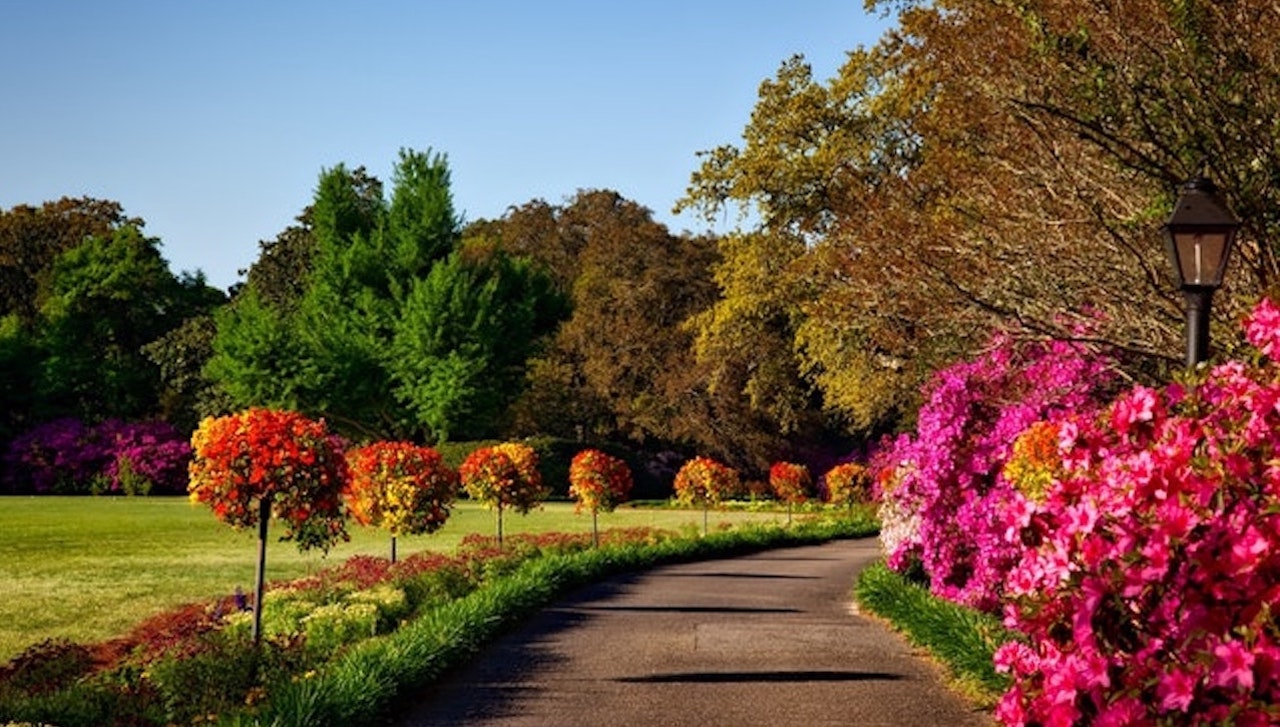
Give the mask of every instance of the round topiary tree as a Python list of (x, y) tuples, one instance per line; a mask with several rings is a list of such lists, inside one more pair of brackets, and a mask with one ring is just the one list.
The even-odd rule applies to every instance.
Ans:
[(240, 413), (204, 420), (192, 436), (193, 459), (190, 465), (189, 495), (192, 501), (207, 503), (217, 518), (237, 528), (258, 526), (258, 557), (255, 588), (253, 639), (256, 644), (260, 638), (268, 523), (272, 517), (283, 522), (286, 531), (280, 540), (295, 540), (300, 550), (319, 548), (326, 551), (335, 543), (348, 538), (345, 528), (346, 510), (342, 496), (350, 477), (341, 441), (329, 432), (323, 421), (311, 420), (295, 412), (253, 408)]
[(786, 462), (776, 462), (771, 467), (769, 473), (769, 484), (776, 498), (787, 505), (788, 525), (792, 523), (792, 514), (794, 506), (806, 502), (810, 497), (812, 486), (812, 477), (807, 467), (801, 464)]
[(570, 486), (569, 493), (577, 503), (576, 509), (588, 508), (592, 514), (593, 544), (599, 545), (598, 512), (612, 512), (629, 494), (633, 486), (632, 472), (625, 462), (595, 449), (588, 449), (580, 452), (571, 461), (569, 473)]
[(395, 564), (397, 536), (433, 533), (445, 524), (459, 487), (459, 475), (445, 464), (440, 454), (433, 449), (406, 442), (380, 441), (347, 452), (351, 481), (346, 501), (355, 519), (362, 524), (383, 528), (391, 534), (390, 561)]
[(837, 465), (828, 471), (823, 479), (826, 503), (833, 505), (846, 505), (850, 514), (855, 505), (870, 502), (871, 498), (871, 474), (864, 465), (854, 462), (848, 462)]
[(539, 460), (532, 447), (518, 443), (505, 443), (489, 447), (479, 448), (466, 457), (459, 469), (460, 481), (470, 497), (497, 511), (497, 539), (500, 547), (503, 539), (503, 512), (509, 508), (524, 515), (546, 497), (537, 465)]
[(701, 506), (703, 510), (704, 536), (708, 531), (708, 513), (710, 508), (737, 493), (741, 487), (740, 478), (737, 471), (711, 458), (699, 456), (686, 462), (677, 473), (674, 483), (674, 489), (678, 501), (686, 505)]

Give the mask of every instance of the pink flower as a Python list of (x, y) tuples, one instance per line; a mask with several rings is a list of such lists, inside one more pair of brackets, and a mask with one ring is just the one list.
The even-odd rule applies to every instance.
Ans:
[(1218, 644), (1212, 649), (1215, 660), (1211, 672), (1211, 683), (1215, 686), (1248, 690), (1253, 688), (1254, 684), (1253, 668), (1255, 656), (1244, 644), (1236, 640), (1229, 640)]
[(1247, 340), (1269, 358), (1276, 358), (1276, 353), (1280, 348), (1280, 309), (1269, 298), (1264, 298), (1255, 307), (1245, 321), (1245, 332)]
[(1175, 670), (1162, 675), (1157, 687), (1157, 696), (1159, 697), (1161, 710), (1186, 712), (1194, 697), (1195, 689), (1198, 679), (1196, 675), (1184, 670)]

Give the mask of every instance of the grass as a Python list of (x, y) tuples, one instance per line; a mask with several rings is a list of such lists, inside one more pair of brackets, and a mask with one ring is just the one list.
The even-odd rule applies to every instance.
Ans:
[(1000, 645), (1014, 637), (996, 618), (933, 596), (927, 589), (890, 570), (881, 562), (862, 570), (855, 587), (855, 598), (862, 609), (886, 620), (913, 644), (924, 649), (945, 666), (954, 678), (958, 689), (980, 706), (991, 708), (1009, 685), (1009, 677), (994, 670), (993, 655)]
[[(62, 637), (86, 643), (119, 635), (150, 615), (181, 604), (230, 594), (237, 586), (251, 592), (256, 552), (255, 533), (234, 530), (216, 521), (208, 509), (181, 498), (65, 497), (4, 497), (0, 499), (0, 578), (5, 585), (5, 598), (0, 599), (0, 663), (45, 638)], [(272, 541), (267, 549), (267, 579), (288, 581), (358, 554), (389, 555), (389, 538), (386, 532), (352, 526), (351, 541), (334, 548), (326, 557), (318, 553), (300, 554), (293, 544)], [(468, 533), (494, 534), (494, 514), (465, 500), (457, 505), (447, 525), (436, 534), (398, 538), (399, 556), (423, 550), (451, 551)], [(575, 515), (571, 503), (550, 503), (526, 516), (504, 516), (505, 532), (590, 532), (590, 515)], [(702, 511), (627, 507), (600, 516), (601, 527), (701, 528)], [(783, 522), (786, 513), (713, 512), (712, 523)]]

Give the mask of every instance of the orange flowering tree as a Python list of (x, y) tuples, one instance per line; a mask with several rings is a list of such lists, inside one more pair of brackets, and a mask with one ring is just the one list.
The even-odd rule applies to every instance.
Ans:
[(405, 442), (380, 441), (350, 450), (347, 459), (351, 474), (351, 482), (347, 497), (347, 503), (355, 519), (362, 524), (386, 529), (391, 535), (391, 562), (396, 562), (396, 539), (399, 534), (414, 535), (434, 532), (445, 524), (459, 486), (458, 474), (446, 465), (437, 450)]
[(792, 519), (792, 512), (794, 505), (806, 502), (811, 493), (812, 485), (812, 477), (807, 467), (801, 464), (786, 462), (775, 462), (771, 467), (769, 473), (769, 481), (770, 487), (777, 499), (787, 505), (788, 525)]
[(587, 449), (580, 452), (572, 459), (569, 470), (569, 493), (576, 501), (576, 510), (589, 509), (592, 515), (593, 542), (599, 545), (598, 516), (599, 511), (611, 512), (627, 497), (633, 486), (632, 472), (624, 461), (595, 449)]
[(505, 443), (475, 450), (466, 458), (459, 469), (461, 483), (470, 497), (497, 511), (497, 537), (500, 546), (503, 538), (503, 513), (507, 508), (525, 514), (545, 498), (547, 493), (542, 484), (541, 476), (537, 468), (538, 458), (532, 447), (518, 443)]
[(300, 550), (319, 548), (326, 551), (335, 543), (348, 538), (345, 527), (346, 510), (342, 497), (349, 475), (341, 441), (329, 432), (323, 421), (311, 420), (295, 412), (254, 408), (232, 415), (205, 419), (192, 436), (193, 458), (189, 466), (189, 494), (192, 501), (207, 503), (217, 518), (237, 528), (258, 526), (258, 558), (253, 638), (258, 641), (264, 585), (265, 549), (269, 521), (273, 517), (282, 522), (286, 530), (281, 540), (295, 540)]
[(677, 473), (674, 483), (675, 493), (678, 501), (687, 505), (701, 506), (704, 514), (704, 535), (708, 529), (708, 512), (711, 506), (716, 505), (737, 493), (741, 488), (740, 478), (737, 471), (711, 458), (699, 456), (686, 462)]
[(856, 462), (849, 462), (837, 465), (827, 472), (824, 478), (827, 502), (836, 505), (846, 505), (851, 511), (854, 505), (871, 501), (871, 476), (866, 467)]

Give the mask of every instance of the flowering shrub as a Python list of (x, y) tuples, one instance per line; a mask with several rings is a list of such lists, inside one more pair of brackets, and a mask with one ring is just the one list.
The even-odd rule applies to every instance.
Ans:
[(872, 498), (870, 473), (864, 465), (854, 462), (838, 464), (828, 471), (822, 479), (822, 488), (826, 502), (836, 505), (852, 505), (869, 502)]
[(431, 533), (443, 526), (449, 516), (449, 507), (456, 495), (459, 482), (458, 475), (446, 465), (440, 455), (433, 449), (404, 442), (378, 442), (349, 451), (347, 457), (351, 479), (346, 501), (357, 522), (385, 529), (393, 535)]
[(188, 467), (191, 455), (190, 445), (170, 424), (161, 421), (128, 423), (112, 419), (92, 426), (72, 417), (44, 423), (15, 438), (5, 454), (6, 490), (16, 493), (46, 494), (51, 493), (81, 494), (95, 491), (179, 494), (186, 491)]
[(632, 488), (633, 482), (631, 471), (625, 462), (595, 449), (586, 449), (575, 455), (570, 464), (569, 475), (570, 485), (568, 494), (576, 500), (578, 510), (584, 507), (594, 513), (601, 511), (610, 512), (626, 499)]
[(902, 539), (889, 550), (889, 566), (901, 572), (917, 564), (923, 568), (934, 594), (985, 610), (996, 610), (1006, 576), (1018, 558), (1018, 546), (1005, 540), (1000, 515), (1017, 493), (1000, 474), (1016, 436), (1036, 421), (1099, 408), (1114, 377), (1109, 360), (1070, 342), (1026, 342), (1006, 335), (996, 335), (986, 353), (972, 361), (962, 362), (938, 372), (926, 389), (926, 402), (920, 410), (915, 436), (903, 435), (877, 455), (876, 467), (898, 482), (891, 493), (884, 493), (884, 506), (912, 528), (895, 530)]
[(786, 462), (774, 462), (769, 471), (769, 482), (770, 488), (778, 500), (789, 505), (803, 503), (811, 496), (812, 478), (807, 467), (801, 464)]
[(735, 470), (713, 459), (699, 456), (687, 461), (677, 473), (674, 482), (674, 489), (678, 502), (690, 505), (701, 505), (704, 509), (717, 504), (737, 493), (741, 487), (739, 475)]
[(1173, 384), (1160, 391), (1138, 387), (1120, 397), (1102, 416), (1067, 418), (1028, 433), (1005, 473), (1029, 492), (1002, 513), (1010, 541), (1027, 544), (1010, 576), (1005, 622), (1029, 638), (999, 649), (996, 664), (1016, 679), (998, 707), (997, 716), (1007, 724), (1225, 724), (1248, 725), (1275, 724), (1280, 715), (1280, 624), (1274, 616), (1280, 601), (1280, 367), (1280, 309), (1263, 300), (1246, 322), (1246, 338), (1265, 356), (1257, 366), (1234, 361), (1221, 364), (1190, 385)]
[(190, 499), (208, 504), (217, 518), (238, 528), (257, 525), (261, 501), (269, 502), (271, 515), (284, 522), (286, 531), (281, 540), (295, 540), (301, 550), (316, 548), (328, 549), (335, 542), (346, 539), (343, 493), (349, 477), (341, 443), (329, 433), (323, 421), (310, 420), (297, 413), (253, 408), (237, 414), (204, 420), (191, 438), (194, 454), (190, 467)]

